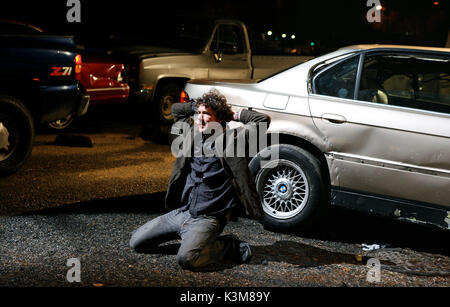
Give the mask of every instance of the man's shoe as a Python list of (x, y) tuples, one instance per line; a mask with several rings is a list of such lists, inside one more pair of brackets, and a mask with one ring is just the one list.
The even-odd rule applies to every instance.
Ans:
[(232, 261), (238, 263), (242, 264), (243, 263), (249, 263), (252, 255), (251, 252), (250, 246), (249, 244), (245, 242), (240, 240), (236, 235), (230, 234), (226, 234), (228, 235), (223, 235), (222, 238), (226, 240), (234, 241), (232, 244), (233, 248), (230, 250), (231, 254), (229, 256)]
[(251, 249), (249, 244), (245, 242), (240, 242), (239, 245), (239, 250), (241, 258), (241, 263), (249, 263), (251, 259), (252, 255), (251, 253)]

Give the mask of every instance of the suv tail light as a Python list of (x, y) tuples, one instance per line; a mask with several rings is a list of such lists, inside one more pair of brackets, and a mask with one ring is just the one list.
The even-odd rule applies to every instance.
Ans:
[(189, 95), (183, 90), (182, 89), (180, 96), (180, 102), (183, 103), (189, 102)]
[(81, 80), (81, 75), (82, 63), (82, 59), (80, 54), (77, 54), (75, 58), (75, 79), (79, 81)]

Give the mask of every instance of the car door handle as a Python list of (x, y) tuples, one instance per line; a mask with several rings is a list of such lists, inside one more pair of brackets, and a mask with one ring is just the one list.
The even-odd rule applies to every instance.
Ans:
[(345, 117), (341, 115), (335, 114), (334, 114), (327, 113), (322, 115), (322, 119), (330, 122), (336, 124), (341, 124), (346, 122), (347, 121)]

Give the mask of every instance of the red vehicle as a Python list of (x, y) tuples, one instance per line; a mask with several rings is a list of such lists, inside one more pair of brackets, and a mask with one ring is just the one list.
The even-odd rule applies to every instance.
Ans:
[(128, 85), (124, 80), (122, 75), (125, 69), (124, 64), (110, 60), (85, 56), (83, 59), (81, 74), (81, 83), (90, 96), (90, 101), (94, 104), (103, 102), (112, 103), (119, 103), (127, 101), (130, 89)]

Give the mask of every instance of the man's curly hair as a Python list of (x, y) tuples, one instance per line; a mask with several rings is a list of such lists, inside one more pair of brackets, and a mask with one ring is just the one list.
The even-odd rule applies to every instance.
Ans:
[(223, 124), (232, 120), (233, 116), (233, 112), (230, 107), (227, 103), (226, 97), (217, 90), (213, 88), (209, 92), (205, 93), (202, 97), (196, 99), (194, 104), (197, 109), (201, 104), (206, 107), (210, 107), (214, 111), (217, 118)]

